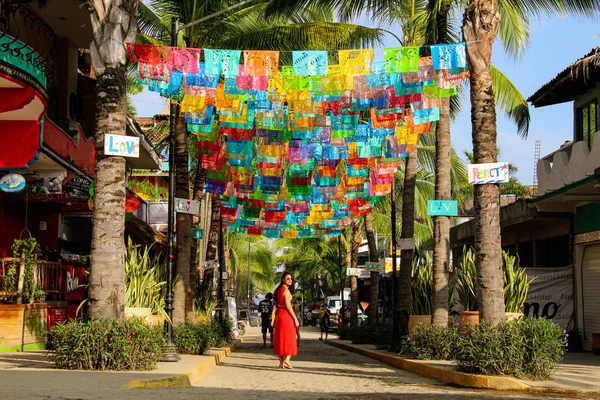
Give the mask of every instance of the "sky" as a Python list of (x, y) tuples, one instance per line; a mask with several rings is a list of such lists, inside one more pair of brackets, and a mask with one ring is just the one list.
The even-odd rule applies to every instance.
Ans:
[[(493, 46), (492, 63), (510, 79), (526, 99), (573, 62), (589, 52), (600, 43), (600, 24), (586, 21), (545, 19), (532, 25), (530, 45), (518, 60), (506, 56), (499, 40)], [(518, 136), (516, 126), (499, 111), (497, 121), (497, 141), (501, 152), (497, 161), (509, 162), (518, 168), (517, 177), (522, 184), (533, 184), (535, 139), (541, 140), (541, 157), (554, 151), (566, 141), (572, 139), (573, 123), (573, 102), (539, 108), (530, 107), (531, 123), (527, 139), (523, 139)], [(463, 109), (451, 126), (453, 146), (457, 152), (472, 151), (470, 109), (468, 102), (468, 90), (466, 94)], [(168, 102), (155, 93), (145, 91), (132, 97), (139, 117), (152, 116), (163, 112)], [(394, 47), (398, 45), (395, 38), (388, 36), (381, 47)], [(376, 51), (376, 62), (381, 60), (382, 51)], [(389, 27), (384, 27), (399, 35), (400, 31)]]

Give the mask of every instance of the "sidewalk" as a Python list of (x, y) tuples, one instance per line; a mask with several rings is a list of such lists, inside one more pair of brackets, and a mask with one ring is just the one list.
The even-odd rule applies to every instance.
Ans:
[(363, 355), (386, 363), (390, 365), (447, 383), (470, 388), (540, 392), (545, 393), (600, 395), (600, 358), (590, 353), (574, 353), (568, 354), (558, 370), (554, 379), (546, 381), (533, 381), (521, 380), (510, 377), (477, 375), (458, 372), (455, 365), (450, 361), (426, 360), (418, 360), (402, 357), (390, 352), (376, 349), (374, 345), (353, 345), (349, 340), (330, 339), (325, 342), (330, 345)]
[(37, 351), (10, 353), (0, 353), (0, 371), (33, 371), (40, 372), (47, 371), (65, 375), (65, 379), (71, 372), (106, 374), (107, 377), (115, 378), (115, 375), (119, 375), (119, 386), (124, 389), (143, 388), (189, 388), (235, 350), (239, 340), (222, 348), (211, 348), (206, 355), (181, 355), (180, 362), (159, 362), (156, 369), (151, 371), (79, 371), (54, 369), (53, 364), (49, 359), (47, 351)]

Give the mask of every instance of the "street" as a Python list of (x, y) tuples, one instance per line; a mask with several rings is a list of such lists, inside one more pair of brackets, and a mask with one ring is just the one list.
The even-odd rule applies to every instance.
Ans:
[[(551, 398), (548, 394), (538, 395), (529, 393), (470, 390), (451, 387), (421, 376), (393, 368), (374, 360), (327, 345), (318, 341), (319, 334), (316, 328), (302, 328), (302, 339), (299, 356), (292, 359), (294, 370), (280, 370), (276, 368), (278, 363), (270, 348), (262, 349), (259, 328), (248, 328), (243, 342), (236, 351), (189, 389), (148, 389), (124, 390), (119, 388), (129, 381), (143, 377), (143, 373), (122, 373), (67, 371), (30, 371), (8, 370), (0, 371), (0, 384), (3, 400), (56, 399), (82, 400), (93, 399), (228, 399), (316, 399), (320, 400), (337, 399), (415, 399), (420, 400), (437, 399), (530, 399)], [(575, 398), (572, 396), (554, 396), (555, 399)]]

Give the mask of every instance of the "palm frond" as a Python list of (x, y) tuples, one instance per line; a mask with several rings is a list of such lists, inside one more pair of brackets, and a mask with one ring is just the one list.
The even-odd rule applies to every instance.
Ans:
[(510, 80), (492, 65), (491, 67), (492, 73), (492, 79), (496, 103), (517, 126), (517, 133), (523, 138), (527, 138), (530, 121), (530, 116), (528, 104), (524, 97)]

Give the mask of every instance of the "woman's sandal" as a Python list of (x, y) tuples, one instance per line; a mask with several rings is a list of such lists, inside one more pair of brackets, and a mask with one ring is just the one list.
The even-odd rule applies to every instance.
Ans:
[(283, 368), (288, 369), (294, 369), (291, 364), (290, 364), (286, 362), (283, 363)]

